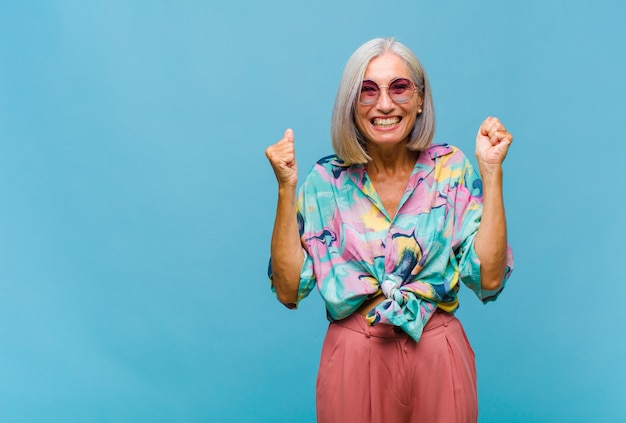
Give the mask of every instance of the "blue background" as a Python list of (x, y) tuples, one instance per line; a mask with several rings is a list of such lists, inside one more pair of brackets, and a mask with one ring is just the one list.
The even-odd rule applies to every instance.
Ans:
[(438, 119), (436, 141), (456, 144), (472, 158), (475, 132), (486, 115), (498, 115), (516, 137), (505, 165), (506, 205), (517, 268), (499, 301), (483, 307), (467, 289), (462, 290), (460, 315), (477, 355), (481, 422), (626, 422), (626, 371), (624, 243), (626, 232), (624, 169), (625, 140), (626, 3), (618, 1), (417, 1), (375, 2), (370, 0), (266, 1), (1, 1), (0, 7), (0, 422), (314, 422), (314, 382), (326, 320), (319, 294), (313, 293), (296, 312), (285, 310), (270, 293), (266, 272), (276, 195), (275, 181), (263, 150), (293, 126), (302, 177), (317, 158), (330, 153), (329, 120), (337, 84), (348, 56), (362, 43), (377, 36), (395, 36), (419, 55), (431, 79)]

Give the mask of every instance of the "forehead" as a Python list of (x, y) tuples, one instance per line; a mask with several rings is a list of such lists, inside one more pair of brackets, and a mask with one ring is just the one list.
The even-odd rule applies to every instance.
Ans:
[(364, 79), (371, 80), (377, 82), (389, 82), (392, 80), (400, 77), (409, 79), (412, 77), (408, 67), (402, 58), (395, 54), (388, 52), (371, 60), (367, 66), (364, 76)]

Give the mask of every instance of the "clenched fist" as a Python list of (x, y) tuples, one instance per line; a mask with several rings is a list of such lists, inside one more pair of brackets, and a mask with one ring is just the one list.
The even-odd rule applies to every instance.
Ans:
[(287, 129), (284, 134), (282, 139), (275, 144), (271, 145), (266, 149), (265, 153), (273, 169), (278, 182), (279, 186), (292, 187), (296, 187), (298, 178), (294, 142), (294, 134), (292, 129)]
[(476, 138), (476, 148), (475, 152), (478, 163), (481, 168), (487, 168), (497, 166), (501, 166), (506, 156), (513, 139), (512, 135), (505, 128), (498, 118), (493, 117), (489, 117), (484, 120), (479, 129)]

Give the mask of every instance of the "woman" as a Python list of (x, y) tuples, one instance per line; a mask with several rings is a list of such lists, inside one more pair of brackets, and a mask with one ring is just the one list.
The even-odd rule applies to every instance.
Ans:
[(483, 302), (496, 299), (512, 269), (512, 254), (507, 244), (506, 223), (502, 195), (502, 164), (513, 138), (497, 118), (489, 117), (480, 125), (476, 138), (476, 153), (480, 177), (462, 152), (451, 145), (431, 145), (434, 132), (434, 113), (429, 83), (421, 64), (411, 51), (393, 39), (374, 39), (361, 46), (349, 59), (339, 87), (332, 118), (332, 142), (336, 154), (317, 161), (296, 196), (297, 174), (293, 131), (288, 129), (281, 140), (265, 150), (277, 178), (279, 190), (277, 212), (271, 245), (270, 279), (280, 302), (293, 309), (317, 285), (326, 306), (330, 322), (323, 346), (317, 382), (317, 422), (474, 422), (478, 419), (474, 354), (455, 315), (460, 280), (473, 290)]

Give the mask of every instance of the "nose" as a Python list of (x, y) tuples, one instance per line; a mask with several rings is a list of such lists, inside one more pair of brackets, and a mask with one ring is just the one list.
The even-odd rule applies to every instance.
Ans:
[(393, 109), (394, 103), (389, 95), (388, 87), (379, 87), (379, 96), (376, 105), (378, 109), (382, 112), (387, 112)]

